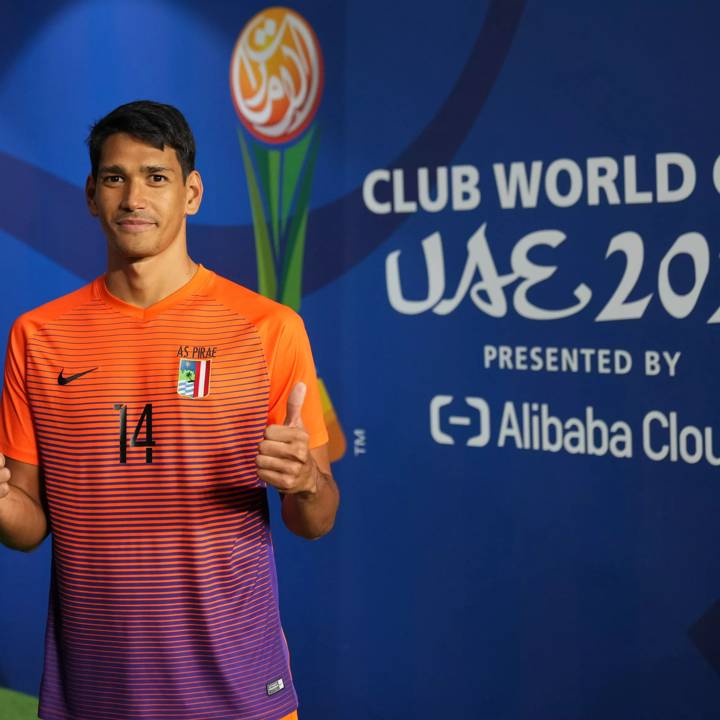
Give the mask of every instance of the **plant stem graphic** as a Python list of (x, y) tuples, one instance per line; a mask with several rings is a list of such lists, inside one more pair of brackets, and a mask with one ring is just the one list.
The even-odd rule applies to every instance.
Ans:
[(240, 129), (238, 133), (248, 185), (255, 237), (259, 291), (263, 295), (279, 301), (298, 311), (301, 304), (303, 263), (313, 172), (319, 144), (317, 130), (312, 126), (298, 142), (284, 149), (270, 149), (251, 139), (246, 140)]

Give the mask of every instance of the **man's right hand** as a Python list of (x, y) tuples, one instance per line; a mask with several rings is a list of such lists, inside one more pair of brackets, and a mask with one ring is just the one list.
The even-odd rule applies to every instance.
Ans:
[(40, 468), (36, 465), (25, 463), (0, 454), (0, 543), (17, 550), (29, 551), (38, 546), (48, 534), (48, 524), (42, 503), (40, 485)]
[(10, 490), (9, 482), (11, 475), (10, 469), (6, 467), (5, 456), (0, 452), (0, 499), (1, 499), (8, 495)]

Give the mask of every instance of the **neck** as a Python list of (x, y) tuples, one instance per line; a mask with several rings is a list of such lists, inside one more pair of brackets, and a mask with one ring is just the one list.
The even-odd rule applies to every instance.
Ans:
[(198, 269), (198, 265), (186, 253), (171, 261), (162, 255), (134, 260), (124, 258), (110, 257), (105, 280), (109, 292), (124, 302), (142, 308), (146, 308), (162, 300), (182, 287), (190, 281)]

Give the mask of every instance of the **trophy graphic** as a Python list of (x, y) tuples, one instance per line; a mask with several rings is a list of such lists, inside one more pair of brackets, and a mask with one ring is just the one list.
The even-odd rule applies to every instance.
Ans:
[[(233, 50), (230, 67), (230, 88), (235, 108), (243, 127), (238, 130), (251, 207), (257, 259), (258, 290), (261, 294), (281, 302), (298, 311), (301, 305), (303, 264), (313, 172), (319, 145), (319, 134), (314, 120), (323, 90), (323, 59), (316, 35), (305, 19), (295, 11), (284, 7), (270, 7), (256, 14), (243, 28)], [(329, 435), (330, 460), (337, 460), (345, 454), (346, 440), (323, 380), (318, 378), (325, 420)]]

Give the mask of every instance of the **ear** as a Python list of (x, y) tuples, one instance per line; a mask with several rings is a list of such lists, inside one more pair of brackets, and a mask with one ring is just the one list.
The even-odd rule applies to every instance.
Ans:
[(86, 202), (91, 215), (98, 217), (98, 212), (94, 197), (96, 186), (96, 182), (92, 176), (92, 173), (86, 178), (85, 191)]
[(198, 171), (194, 170), (188, 175), (185, 183), (186, 191), (186, 215), (195, 215), (199, 210), (202, 200), (204, 190), (201, 176)]

